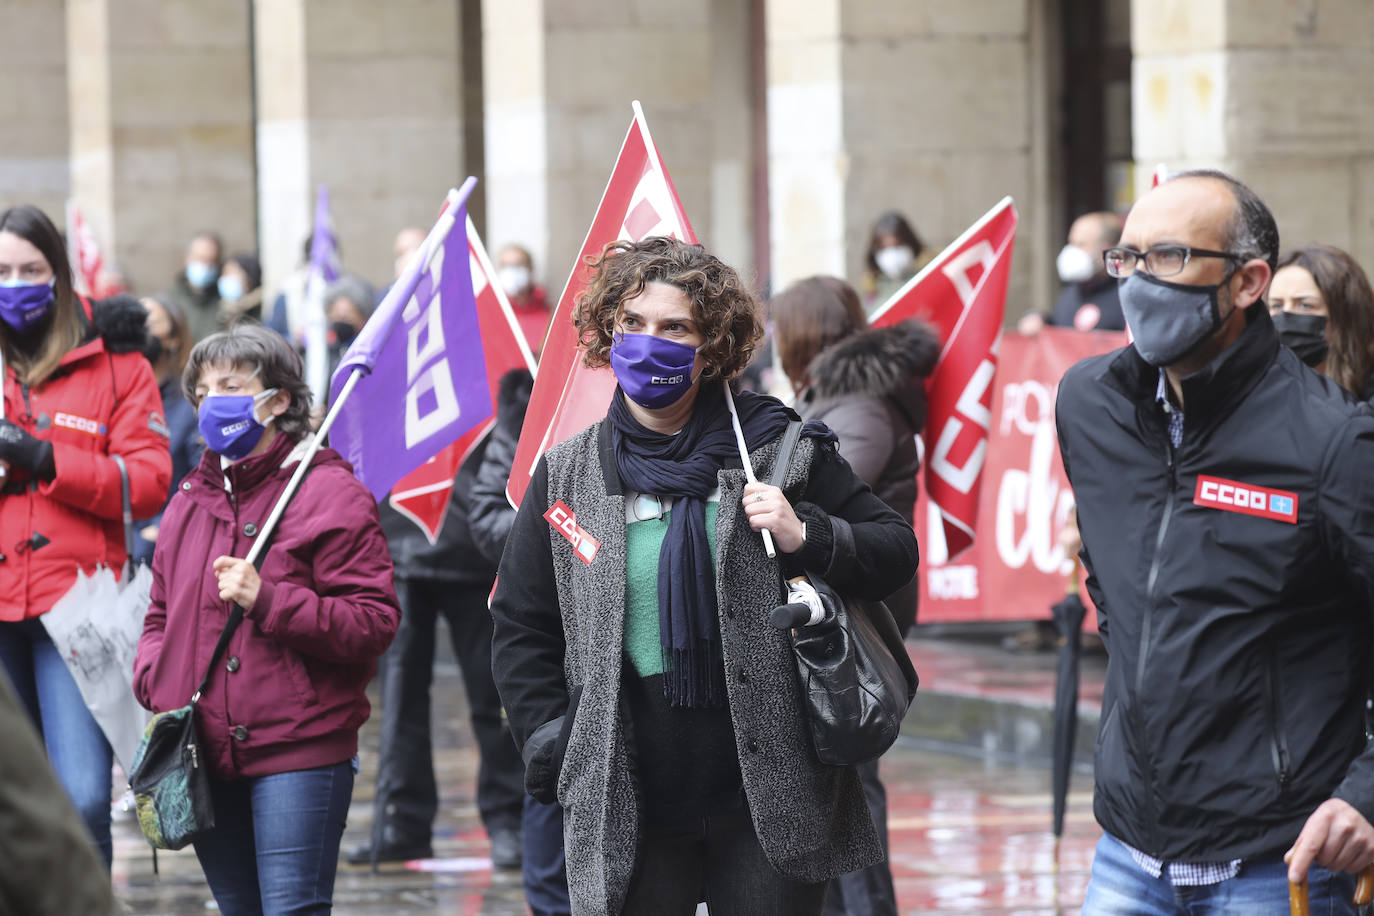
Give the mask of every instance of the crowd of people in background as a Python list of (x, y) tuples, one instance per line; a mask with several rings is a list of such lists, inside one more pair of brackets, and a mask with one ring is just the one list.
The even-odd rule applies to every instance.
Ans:
[[(150, 296), (112, 264), (105, 289), (124, 291), (95, 302), (76, 293), (62, 235), (42, 211), (23, 205), (0, 212), (0, 346), (4, 359), (4, 410), (0, 434), (0, 661), (15, 697), (0, 687), (0, 717), (17, 702), (38, 729), (49, 762), (108, 870), (111, 860), (111, 750), (39, 621), (85, 568), (125, 563), (121, 492), (136, 518), (133, 561), (151, 565), (155, 584), (134, 682), (138, 699), (154, 711), (185, 704), (231, 600), (244, 606), (248, 619), (217, 679), (219, 703), (202, 706), (218, 826), (194, 845), (221, 912), (327, 909), (356, 772), (358, 729), (370, 711), (364, 688), (379, 673), (381, 733), (371, 839), (341, 856), (356, 865), (429, 857), (441, 789), (433, 768), (430, 695), (438, 618), (444, 618), (460, 667), (480, 756), (475, 799), (496, 868), (521, 869), (531, 911), (555, 916), (610, 900), (626, 913), (689, 912), (701, 894), (733, 913), (897, 913), (887, 849), (887, 805), (877, 763), (822, 773), (795, 747), (789, 767), (760, 768), (758, 745), (783, 747), (800, 733), (779, 710), (754, 722), (765, 685), (793, 673), (770, 669), (756, 647), (778, 633), (740, 625), (712, 631), (718, 592), (742, 597), (751, 618), (771, 606), (774, 583), (716, 564), (721, 550), (762, 552), (749, 530), (771, 527), (786, 565), (825, 572), (833, 584), (886, 599), (903, 634), (919, 621), (913, 519), (926, 386), (940, 349), (934, 330), (916, 321), (870, 330), (868, 318), (934, 256), (904, 215), (888, 211), (875, 220), (856, 282), (822, 275), (795, 282), (761, 306), (730, 268), (700, 248), (661, 239), (619, 245), (594, 263), (575, 315), (588, 364), (613, 366), (623, 393), (600, 424), (551, 453), (536, 475), (530, 507), (561, 497), (587, 521), (625, 508), (621, 592), (575, 577), (571, 554), (551, 542), (539, 511), (513, 511), (504, 494), (533, 380), (523, 369), (502, 379), (495, 428), (459, 470), (442, 535), (436, 542), (360, 485), (336, 452), (320, 449), (259, 571), (240, 558), (317, 426), (299, 355), (309, 308), (324, 309), (331, 374), (386, 290), (346, 272), (314, 298), (307, 287), (311, 245), (276, 289), (266, 290), (256, 254), (229, 254), (216, 232), (196, 233), (170, 286)], [(1361, 265), (1341, 249), (1317, 243), (1282, 253), (1261, 295), (1279, 342), (1354, 399), (1374, 399), (1374, 291)], [(1057, 327), (1086, 333), (1127, 327), (1119, 289), (1122, 216), (1095, 211), (1075, 218), (1055, 264), (1063, 289), (1050, 311), (1020, 314), (1019, 334)], [(749, 368), (756, 349), (782, 370), (773, 389), (806, 421), (795, 492), (743, 481), (725, 408), (725, 388)], [(497, 278), (533, 351), (542, 344), (552, 308), (528, 249), (511, 243), (496, 253)], [(775, 397), (736, 393), (748, 447), (771, 455), (791, 413)], [(395, 237), (395, 282), (426, 234), (407, 227)], [(708, 634), (704, 656), (674, 655), (673, 628)], [(682, 372), (672, 399), (635, 381), (664, 367)], [(103, 431), (98, 438), (52, 422), (64, 414), (91, 418)], [(241, 420), (243, 436), (207, 434), (206, 416)], [(1054, 638), (1043, 625), (1012, 641), (1016, 648), (1046, 648)], [(797, 846), (796, 823), (823, 822), (829, 834)], [(852, 541), (837, 564), (832, 527)], [(692, 667), (687, 681), (671, 678), (671, 658)], [(729, 518), (729, 544), (716, 544), (718, 518)], [(53, 843), (72, 845), (59, 811)], [(627, 769), (627, 742), (636, 742), (634, 780)]]

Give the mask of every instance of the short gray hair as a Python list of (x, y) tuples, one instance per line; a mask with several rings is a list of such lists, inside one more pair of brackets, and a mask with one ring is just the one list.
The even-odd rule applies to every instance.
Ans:
[(291, 402), (286, 411), (274, 421), (280, 431), (299, 441), (312, 431), (310, 420), (311, 392), (303, 377), (303, 364), (300, 356), (292, 345), (278, 333), (254, 322), (241, 322), (205, 338), (192, 349), (182, 376), (183, 393), (189, 402), (198, 408), (199, 404), (195, 389), (205, 369), (218, 364), (255, 367), (265, 389), (277, 388), (290, 394)]
[(1272, 271), (1276, 269), (1279, 251), (1279, 235), (1276, 222), (1269, 208), (1249, 186), (1227, 173), (1214, 169), (1193, 169), (1169, 176), (1169, 181), (1187, 178), (1201, 178), (1219, 181), (1227, 187), (1235, 200), (1236, 206), (1226, 234), (1225, 248), (1247, 259), (1258, 258), (1268, 263)]

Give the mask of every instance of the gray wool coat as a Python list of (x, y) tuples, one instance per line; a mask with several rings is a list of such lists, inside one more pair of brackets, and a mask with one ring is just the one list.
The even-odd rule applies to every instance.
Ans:
[[(621, 692), (626, 566), (625, 509), (606, 424), (599, 423), (549, 451), (525, 497), (506, 548), (493, 601), (493, 669), (515, 736), (525, 751), (527, 788), (538, 798), (552, 787), (565, 810), (565, 851), (573, 913), (579, 916), (616, 916), (622, 907), (635, 867), (640, 825), (633, 746)], [(741, 503), (746, 476), (736, 462), (718, 472), (721, 491), (716, 527), (717, 593), (729, 705), (746, 799), (762, 849), (779, 872), (800, 881), (819, 882), (878, 862), (884, 856), (854, 768), (826, 767), (814, 757), (788, 633), (773, 628), (767, 618), (782, 596), (779, 564), (766, 556), (760, 535), (749, 528)], [(783, 488), (824, 551), (818, 572), (839, 588), (879, 599), (910, 579), (916, 568), (916, 541), (909, 524), (881, 503), (834, 452), (833, 444), (804, 436), (796, 445)], [(776, 439), (750, 455), (758, 478), (767, 481), (780, 447)], [(573, 539), (556, 529), (558, 502), (575, 512)], [(588, 536), (599, 543), (589, 563), (583, 559), (590, 551)]]

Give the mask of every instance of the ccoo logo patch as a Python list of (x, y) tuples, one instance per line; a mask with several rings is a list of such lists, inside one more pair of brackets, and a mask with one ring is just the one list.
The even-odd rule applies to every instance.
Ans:
[(1293, 524), (1297, 522), (1298, 497), (1296, 493), (1205, 475), (1198, 475), (1193, 501), (1197, 505), (1266, 518)]
[(599, 541), (576, 523), (576, 517), (566, 504), (558, 499), (543, 516), (566, 540), (572, 544), (575, 553), (584, 563), (591, 565), (600, 547)]

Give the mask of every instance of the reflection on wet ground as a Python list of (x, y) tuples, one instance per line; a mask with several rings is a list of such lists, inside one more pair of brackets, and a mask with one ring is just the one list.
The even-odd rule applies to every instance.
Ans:
[[(922, 750), (906, 737), (883, 760), (882, 771), (889, 793), (892, 864), (902, 914), (1067, 914), (1079, 912), (1098, 829), (1091, 816), (1090, 777), (1077, 773), (1057, 867), (1054, 840), (1050, 832), (1049, 770)], [(456, 916), (512, 916), (526, 913), (518, 872), (492, 871), (486, 841), (471, 799), (477, 762), (456, 667), (442, 664), (435, 670), (435, 763), (443, 797), (434, 840), (436, 860), (383, 867), (379, 874), (341, 864), (335, 892), (335, 912), (344, 916), (441, 913)], [(202, 914), (215, 909), (192, 850), (159, 854), (160, 875), (153, 876), (151, 855), (131, 818), (115, 819), (115, 893), (136, 914)], [(343, 847), (364, 841), (369, 836), (378, 724), (374, 718), (363, 730), (362, 771), (357, 783)]]

